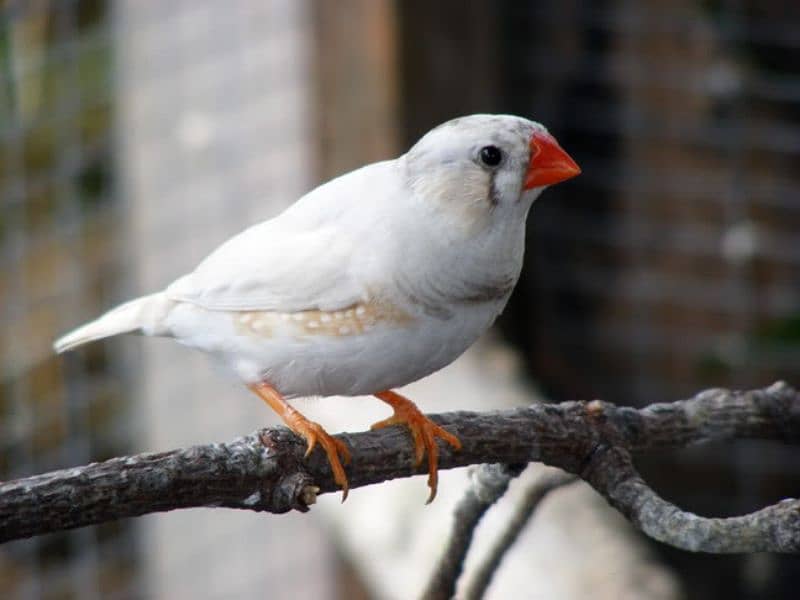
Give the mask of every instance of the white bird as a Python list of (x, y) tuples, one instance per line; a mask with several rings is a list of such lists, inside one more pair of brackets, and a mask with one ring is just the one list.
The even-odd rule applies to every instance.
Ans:
[(372, 428), (404, 423), (412, 430), (417, 464), (428, 454), (430, 503), (437, 490), (437, 436), (459, 449), (459, 440), (424, 416), (412, 402), (391, 390), (438, 371), (458, 357), (491, 325), (504, 308), (522, 270), (527, 212), (544, 188), (580, 174), (580, 169), (541, 124), (512, 115), (474, 115), (450, 120), (427, 133), (404, 156), (359, 168), (314, 189), (278, 216), (243, 231), (217, 248), (192, 272), (176, 280), (163, 291), (127, 302), (57, 340), (53, 347), (60, 353), (91, 341), (126, 332), (167, 337), (207, 353), (234, 372), (281, 416), (285, 423), (307, 441), (307, 456), (318, 442), (325, 449), (335, 480), (347, 497), (348, 483), (340, 458), (349, 462), (348, 447), (294, 409), (286, 400), (299, 396), (374, 395), (393, 407), (395, 414)]

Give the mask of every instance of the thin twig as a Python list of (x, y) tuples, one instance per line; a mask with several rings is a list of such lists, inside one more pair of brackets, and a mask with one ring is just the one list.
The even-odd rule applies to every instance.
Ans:
[(463, 595), (464, 600), (479, 600), (483, 596), (506, 553), (515, 542), (543, 499), (552, 491), (578, 480), (576, 476), (562, 471), (543, 475), (530, 484), (516, 507), (513, 514), (502, 533), (491, 547), (482, 563), (478, 566), (470, 576), (470, 581)]
[(485, 513), (505, 493), (511, 480), (520, 473), (524, 465), (485, 464), (471, 470), (470, 475), (471, 483), (455, 509), (451, 531), (448, 544), (433, 572), (428, 585), (422, 596), (423, 600), (448, 600), (453, 596), (457, 580), (462, 573), (464, 562), (474, 534), (475, 529)]

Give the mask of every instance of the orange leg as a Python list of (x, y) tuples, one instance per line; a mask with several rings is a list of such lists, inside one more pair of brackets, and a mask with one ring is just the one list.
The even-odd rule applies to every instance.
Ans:
[(343, 493), (342, 502), (347, 498), (349, 486), (347, 478), (339, 458), (340, 454), (346, 465), (350, 460), (350, 453), (346, 444), (327, 433), (321, 425), (308, 419), (286, 402), (280, 393), (267, 383), (264, 382), (247, 386), (271, 407), (282, 419), (289, 428), (307, 441), (307, 450), (304, 456), (309, 457), (318, 441), (323, 448), (329, 461), (335, 482), (342, 488)]
[(436, 495), (438, 482), (438, 448), (435, 438), (440, 437), (456, 449), (461, 449), (461, 444), (458, 438), (436, 424), (423, 414), (414, 403), (402, 396), (392, 391), (383, 391), (375, 394), (376, 397), (390, 405), (394, 410), (394, 414), (390, 417), (374, 424), (370, 429), (378, 429), (397, 424), (404, 424), (409, 428), (413, 439), (415, 451), (415, 465), (420, 465), (427, 450), (428, 456), (428, 485), (431, 491), (427, 503), (432, 502)]

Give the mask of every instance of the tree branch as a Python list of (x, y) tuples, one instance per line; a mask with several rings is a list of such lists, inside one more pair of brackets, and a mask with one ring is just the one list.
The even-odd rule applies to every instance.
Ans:
[(738, 553), (767, 551), (798, 552), (800, 548), (800, 500), (787, 499), (747, 515), (727, 518), (703, 518), (680, 509), (659, 497), (643, 480), (634, 467), (629, 453), (621, 447), (600, 448), (590, 469), (584, 472), (587, 481), (603, 494), (609, 502), (645, 533), (657, 540), (686, 550), (716, 553)]
[[(687, 400), (635, 409), (597, 401), (546, 404), (489, 413), (455, 412), (431, 417), (462, 440), (461, 452), (441, 445), (439, 467), (445, 469), (481, 463), (519, 464), (537, 460), (581, 476), (648, 534), (680, 548), (702, 552), (800, 551), (800, 500), (787, 500), (749, 515), (727, 519), (707, 519), (680, 511), (657, 496), (636, 473), (629, 457), (656, 448), (678, 448), (709, 440), (761, 439), (800, 443), (800, 394), (782, 382), (765, 389), (745, 392), (712, 389)], [(218, 506), (281, 513), (294, 509), (305, 511), (319, 493), (336, 491), (324, 454), (319, 451), (303, 461), (304, 443), (286, 429), (267, 429), (230, 442), (117, 459), (0, 484), (0, 542), (159, 511), (198, 506)], [(352, 449), (353, 459), (347, 470), (351, 488), (425, 472), (426, 464), (414, 469), (410, 439), (400, 427), (340, 436)]]

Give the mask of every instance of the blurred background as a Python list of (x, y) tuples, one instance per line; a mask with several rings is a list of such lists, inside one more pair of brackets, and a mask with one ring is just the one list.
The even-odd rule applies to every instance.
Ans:
[[(535, 400), (599, 399), (636, 406), (686, 397), (705, 387), (761, 387), (781, 378), (800, 386), (800, 4), (774, 0), (655, 0), (500, 2), (349, 0), (173, 0), (0, 0), (0, 479), (10, 479), (125, 454), (228, 439), (275, 421), (257, 400), (213, 370), (205, 360), (165, 341), (118, 337), (58, 358), (50, 353), (53, 338), (125, 298), (160, 289), (245, 225), (273, 216), (317, 183), (357, 166), (404, 152), (424, 131), (449, 118), (475, 112), (511, 112), (542, 121), (583, 168), (583, 176), (546, 192), (532, 210), (525, 272), (508, 309), (490, 336), (455, 365), (412, 388), (423, 410), (497, 407)], [(423, 587), (466, 479), (448, 472), (433, 507), (422, 508), (426, 493), (422, 477), (354, 491), (346, 506), (326, 497), (312, 515), (270, 516), (206, 509), (155, 515), (0, 546), (0, 596), (7, 598), (410, 598)], [(499, 571), (489, 598), (791, 598), (800, 584), (799, 559), (770, 555), (705, 556), (682, 552), (646, 540), (581, 485), (553, 493)], [(645, 477), (662, 495), (687, 509), (709, 516), (733, 516), (800, 493), (800, 449), (750, 442), (659, 454), (640, 462)], [(301, 409), (335, 430), (358, 430), (384, 415), (375, 401), (353, 399), (311, 403)], [(499, 516), (482, 527), (485, 538), (503, 521)]]

